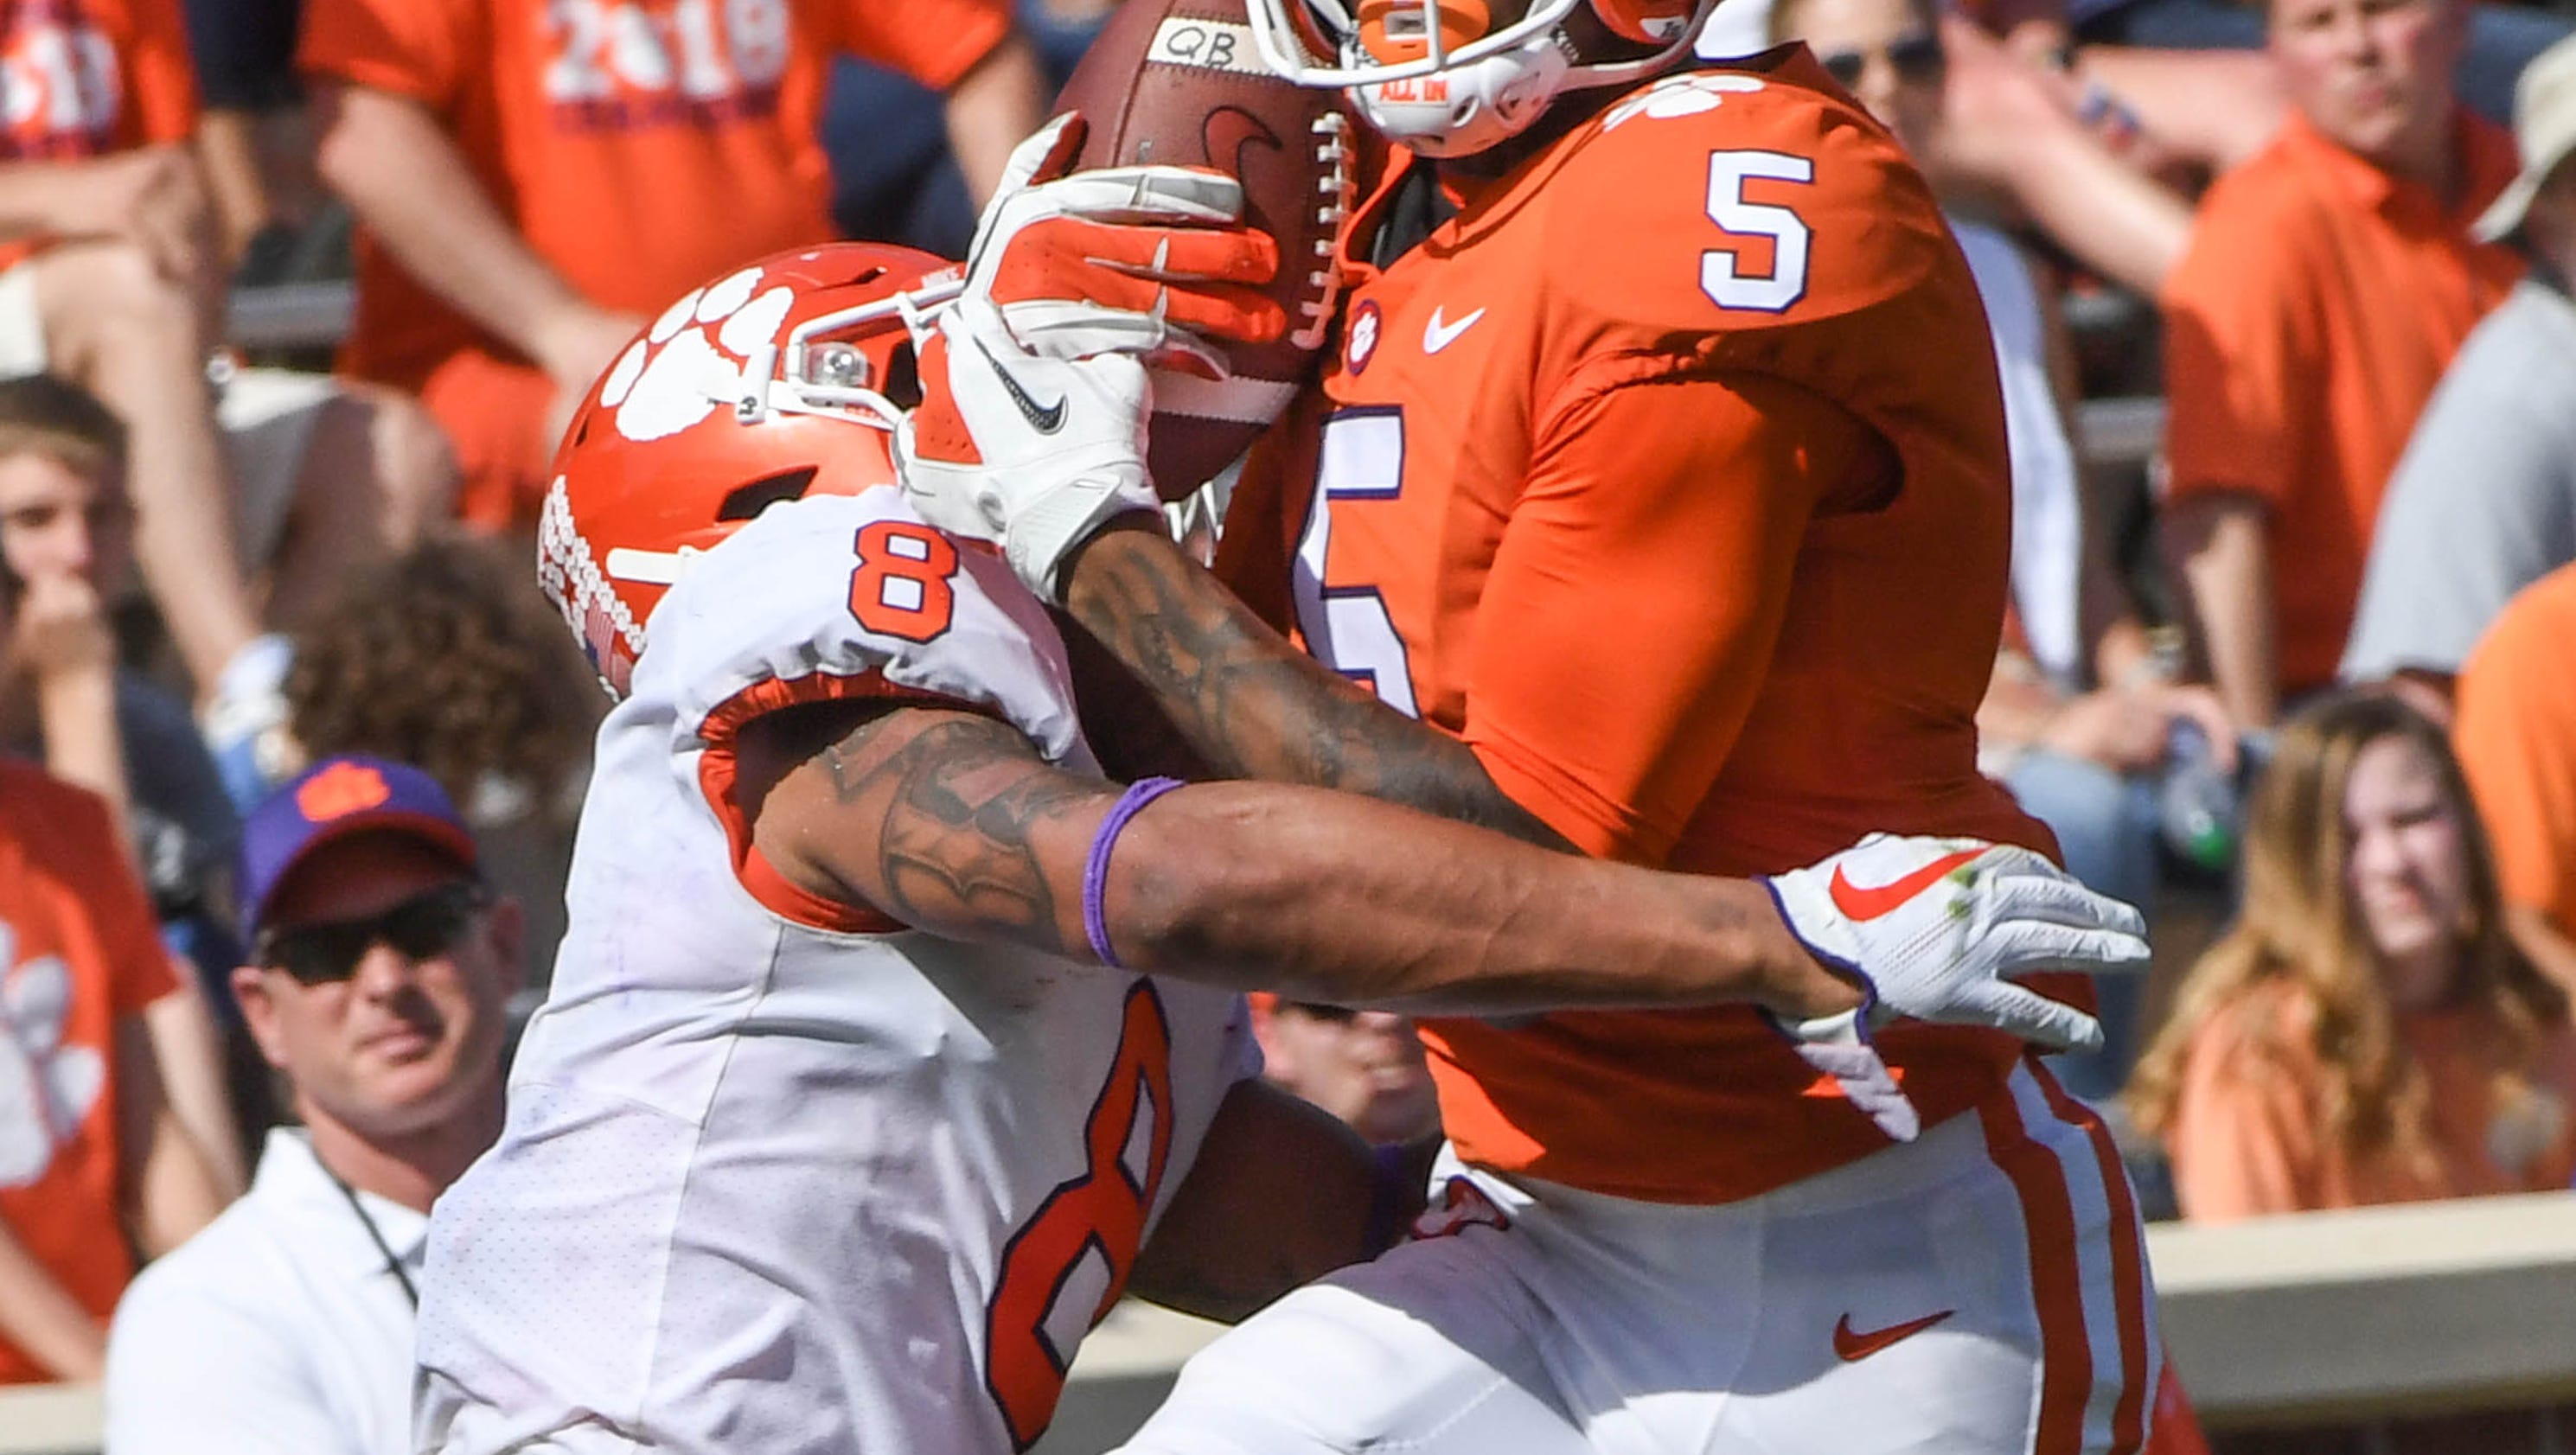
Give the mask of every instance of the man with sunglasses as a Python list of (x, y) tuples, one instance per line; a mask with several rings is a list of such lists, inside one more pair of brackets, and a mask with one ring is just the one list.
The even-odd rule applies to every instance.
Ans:
[(478, 879), (476, 843), (441, 788), (418, 768), (352, 754), (324, 759), (255, 810), (246, 824), (239, 876), (250, 963), (234, 971), (233, 985), (260, 1050), (289, 1085), (301, 1127), (271, 1131), (251, 1191), (193, 1242), (151, 1267), (130, 1292), (112, 1328), (107, 1375), (108, 1443), (123, 1454), (289, 1450), (328, 1455), (408, 1450), (413, 1331), (429, 1204), (491, 1143), (501, 1125), (504, 1007), (520, 966), (521, 910)]
[(1437, 1136), (1439, 1126), (1436, 1096), (1419, 1039), (1410, 1017), (1386, 1010), (1364, 1010), (1261, 992), (1248, 997), (1252, 1029), (1262, 1051), (1264, 1078), (1333, 1114), (1375, 1146), (1415, 1145)]

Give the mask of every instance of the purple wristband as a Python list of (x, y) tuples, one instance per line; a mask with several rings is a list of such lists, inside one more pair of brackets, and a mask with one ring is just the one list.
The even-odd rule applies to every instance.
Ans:
[(1165, 777), (1146, 778), (1130, 785), (1113, 806), (1097, 830), (1088, 853), (1083, 880), (1082, 903), (1085, 928), (1091, 950), (1103, 966), (1125, 968), (1113, 951), (1109, 936), (1104, 903), (1107, 872), (1114, 843), (1129, 821), (1150, 802), (1183, 785), (1181, 780)]

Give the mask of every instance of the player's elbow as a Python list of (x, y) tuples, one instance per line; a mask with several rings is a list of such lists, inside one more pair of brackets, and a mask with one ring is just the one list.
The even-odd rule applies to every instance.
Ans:
[(403, 113), (407, 107), (417, 111), (416, 102), (351, 83), (324, 83), (315, 96), (316, 133), (314, 163), (319, 178), (353, 207), (365, 212), (369, 200), (390, 181), (407, 174), (405, 153), (406, 123), (416, 119)]

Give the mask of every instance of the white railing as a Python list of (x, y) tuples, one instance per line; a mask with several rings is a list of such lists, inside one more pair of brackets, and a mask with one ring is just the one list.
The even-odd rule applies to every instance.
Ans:
[(2157, 1228), (2149, 1240), (2168, 1345), (2205, 1423), (2215, 1427), (2336, 1424), (2385, 1416), (2521, 1407), (2576, 1399), (2576, 1194), (2549, 1193), (2264, 1219), (2233, 1226)]
[(45, 1385), (41, 1386), (0, 1386), (0, 1455), (95, 1455), (100, 1446), (104, 1411), (96, 1385)]

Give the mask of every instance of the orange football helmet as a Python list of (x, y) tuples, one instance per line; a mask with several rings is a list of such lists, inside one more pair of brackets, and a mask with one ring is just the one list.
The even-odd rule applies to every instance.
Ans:
[(539, 520), (539, 577), (614, 697), (626, 694), (653, 607), (691, 563), (771, 504), (815, 494), (851, 494), (896, 481), (890, 443), (902, 410), (919, 401), (911, 323), (958, 288), (958, 268), (927, 253), (885, 245), (836, 243), (764, 258), (678, 299), (596, 382), (568, 426)]

